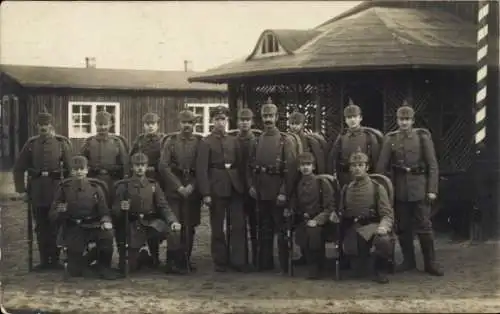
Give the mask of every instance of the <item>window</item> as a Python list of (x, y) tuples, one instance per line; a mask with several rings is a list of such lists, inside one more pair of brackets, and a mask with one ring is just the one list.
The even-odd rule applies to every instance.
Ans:
[(228, 104), (219, 103), (215, 103), (195, 104), (187, 103), (186, 107), (194, 112), (196, 115), (201, 117), (201, 123), (195, 124), (195, 132), (205, 135), (207, 135), (211, 132), (213, 128), (213, 124), (211, 123), (210, 116), (210, 111), (216, 107), (221, 106), (228, 107)]
[(119, 103), (113, 102), (69, 102), (68, 105), (68, 133), (70, 138), (86, 138), (96, 134), (95, 117), (98, 112), (104, 110), (112, 115), (112, 125), (109, 132), (116, 134), (120, 134), (120, 108)]

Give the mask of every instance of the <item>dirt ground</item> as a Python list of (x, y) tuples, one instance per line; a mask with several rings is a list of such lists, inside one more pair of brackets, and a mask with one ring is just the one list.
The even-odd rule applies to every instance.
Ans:
[(279, 276), (273, 273), (249, 274), (238, 274), (234, 273), (218, 274), (213, 273), (209, 252), (209, 233), (206, 214), (198, 231), (193, 259), (199, 270), (188, 277), (177, 277), (156, 273), (140, 274), (129, 279), (106, 281), (88, 279), (71, 282), (62, 282), (62, 273), (49, 273), (41, 274), (27, 273), (26, 206), (21, 201), (4, 200), (2, 208), (3, 239), (2, 270), (4, 289), (4, 303), (7, 309), (28, 308), (68, 313), (237, 313), (327, 313), (350, 312), (483, 312), (498, 313), (500, 309), (498, 267), (499, 260), (498, 243), (487, 243), (471, 246), (461, 243), (451, 243), (445, 238), (438, 240), (438, 257), (447, 270), (445, 277), (433, 278), (419, 272), (391, 275), (391, 284), (383, 286), (368, 281), (356, 280), (334, 281), (331, 273), (327, 279), (313, 282), (303, 279), (304, 274), (298, 269), (294, 278)]

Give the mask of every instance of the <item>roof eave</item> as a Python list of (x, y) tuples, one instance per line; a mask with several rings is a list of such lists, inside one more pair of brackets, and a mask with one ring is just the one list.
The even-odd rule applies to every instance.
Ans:
[(229, 83), (231, 81), (271, 75), (294, 74), (316, 73), (329, 72), (341, 72), (357, 70), (366, 70), (370, 71), (379, 70), (392, 70), (415, 69), (472, 69), (477, 65), (467, 64), (458, 65), (456, 64), (387, 64), (385, 65), (376, 65), (368, 66), (364, 65), (360, 66), (319, 67), (317, 68), (279, 68), (268, 70), (245, 72), (239, 72), (222, 74), (208, 75), (202, 75), (189, 78), (188, 81), (191, 82), (219, 84)]
[(20, 85), (26, 88), (30, 88), (37, 89), (35, 88), (59, 89), (63, 89), (98, 90), (109, 90), (132, 91), (160, 91), (187, 92), (227, 92), (227, 89), (220, 88), (209, 88), (205, 89), (193, 88), (149, 88), (145, 87), (123, 86), (81, 86), (73, 85), (51, 84), (41, 84), (25, 83), (19, 82)]

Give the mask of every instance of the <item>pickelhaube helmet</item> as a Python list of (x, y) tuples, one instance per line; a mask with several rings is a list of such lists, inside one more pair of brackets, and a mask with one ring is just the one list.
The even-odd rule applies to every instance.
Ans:
[(414, 109), (410, 106), (406, 100), (405, 100), (402, 105), (402, 106), (398, 108), (397, 113), (397, 117), (400, 118), (413, 118), (415, 114), (415, 113)]
[(223, 106), (219, 106), (217, 107), (216, 107), (210, 112), (211, 118), (221, 117), (220, 116), (226, 117), (229, 115), (229, 111), (227, 107)]
[(362, 151), (360, 147), (358, 147), (357, 151), (350, 156), (349, 159), (349, 163), (368, 163), (369, 159), (369, 157), (364, 153)]
[(290, 123), (295, 124), (301, 124), (305, 123), (305, 116), (304, 114), (297, 111), (295, 111), (291, 113), (288, 119)]
[(308, 152), (304, 152), (300, 154), (299, 154), (297, 158), (300, 165), (301, 164), (314, 163), (314, 156), (312, 153)]
[(78, 169), (87, 168), (88, 164), (88, 161), (86, 157), (81, 155), (76, 155), (78, 156), (73, 156), (70, 161), (70, 168), (74, 169)]
[(50, 113), (46, 112), (40, 112), (37, 117), (37, 123), (40, 125), (47, 125), (52, 124), (52, 116)]
[(238, 118), (243, 119), (252, 119), (253, 117), (253, 113), (251, 109), (247, 108), (243, 108), (238, 111)]
[(269, 97), (266, 104), (262, 105), (261, 110), (261, 114), (275, 114), (278, 112), (278, 108), (277, 107), (272, 101), (271, 97)]
[(159, 115), (155, 113), (149, 112), (144, 115), (142, 119), (143, 123), (156, 123), (160, 120)]
[(111, 114), (105, 111), (100, 111), (96, 113), (96, 117), (95, 120), (97, 124), (107, 124), (111, 122), (111, 118), (112, 118)]
[(143, 153), (135, 153), (131, 158), (131, 162), (132, 164), (141, 165), (148, 164), (148, 156)]
[(349, 98), (349, 102), (348, 106), (344, 108), (344, 117), (347, 117), (358, 116), (362, 114), (361, 108), (352, 101), (353, 100)]

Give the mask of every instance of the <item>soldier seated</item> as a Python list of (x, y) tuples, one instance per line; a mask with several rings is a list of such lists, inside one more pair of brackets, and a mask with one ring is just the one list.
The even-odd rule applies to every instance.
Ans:
[[(314, 169), (314, 157), (310, 152), (299, 154), (298, 159), (301, 176), (292, 199), (291, 207), (295, 212), (295, 218), (299, 221), (295, 229), (295, 238), (296, 242), (300, 247), (309, 267), (309, 279), (318, 279), (321, 275), (325, 254), (325, 248), (324, 227), (327, 222), (331, 212), (335, 212), (334, 192), (332, 186), (325, 180), (313, 173)], [(284, 211), (286, 216), (292, 213), (288, 211)]]
[(133, 174), (131, 178), (125, 179), (117, 182), (113, 210), (119, 221), (124, 223), (126, 234), (125, 247), (127, 251), (124, 258), (120, 262), (120, 270), (125, 271), (127, 266), (130, 271), (138, 271), (143, 265), (143, 257), (140, 253), (143, 246), (152, 239), (157, 239), (159, 244), (166, 239), (170, 243), (167, 252), (167, 273), (184, 274), (186, 269), (182, 268), (186, 263), (184, 251), (180, 247), (180, 233), (181, 227), (176, 217), (170, 209), (158, 184), (155, 180), (145, 177), (148, 165), (148, 157), (142, 153), (136, 153), (131, 158)]
[(93, 241), (97, 246), (97, 269), (100, 276), (105, 279), (116, 279), (118, 274), (110, 269), (113, 251), (113, 228), (107, 203), (106, 187), (105, 183), (87, 177), (88, 170), (87, 159), (83, 156), (76, 156), (71, 159), (71, 167), (73, 171), (73, 177), (62, 181), (59, 188), (56, 192), (53, 204), (50, 211), (51, 220), (57, 222), (62, 226), (58, 238), (58, 244), (62, 246), (66, 252), (67, 258), (66, 262), (68, 274), (74, 277), (91, 275), (87, 258), (82, 258), (85, 248)]
[[(354, 179), (342, 189), (342, 194), (341, 222), (345, 228), (345, 235), (342, 243), (344, 252), (354, 264), (354, 270), (361, 276), (372, 273), (374, 281), (380, 283), (389, 283), (388, 279), (381, 271), (385, 268), (387, 260), (392, 258), (394, 245), (392, 236), (393, 228), (393, 209), (385, 187), (370, 178), (367, 173), (369, 160), (367, 155), (360, 151), (351, 155), (349, 160), (351, 173)], [(335, 220), (338, 217), (330, 217)]]

